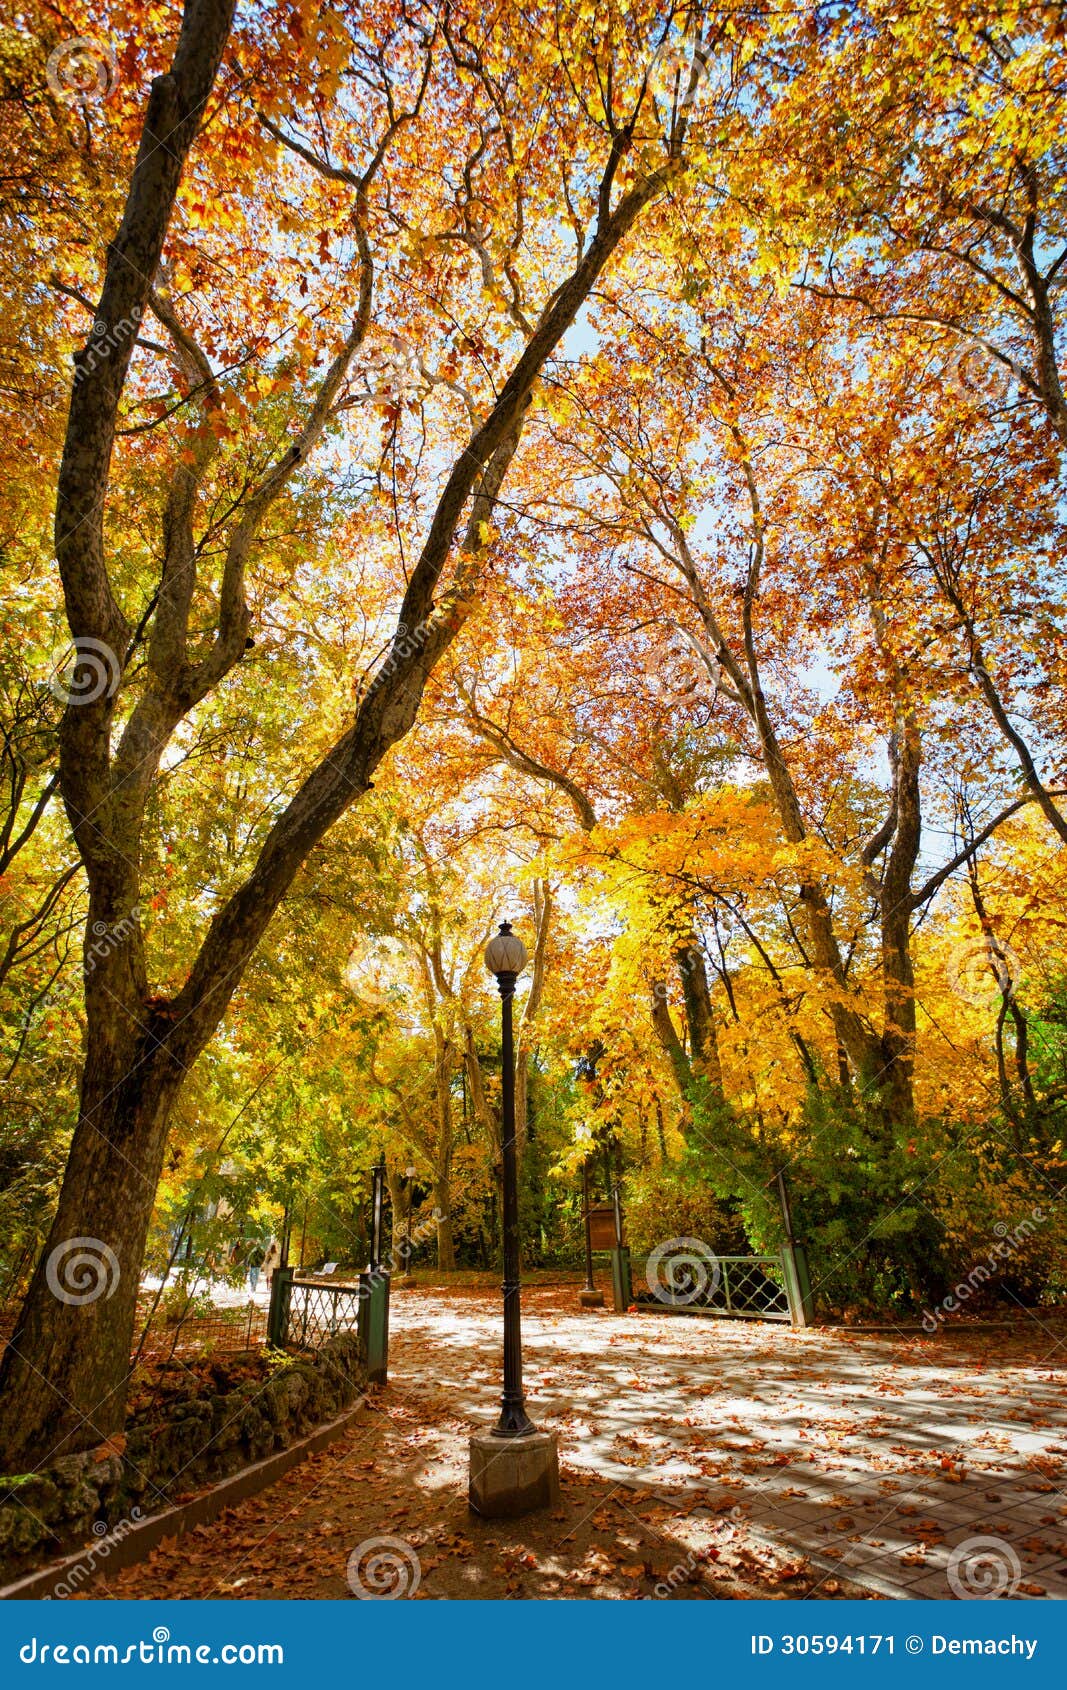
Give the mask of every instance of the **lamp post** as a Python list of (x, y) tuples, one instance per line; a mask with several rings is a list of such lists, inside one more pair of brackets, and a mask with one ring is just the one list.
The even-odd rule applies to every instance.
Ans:
[(503, 1359), (504, 1386), (499, 1419), (490, 1433), (475, 1434), (470, 1441), (469, 1504), (474, 1513), (491, 1518), (514, 1517), (559, 1504), (558, 1434), (537, 1429), (526, 1414), (522, 1381), (517, 1147), (515, 1133), (514, 1054), (512, 1003), (517, 977), (528, 959), (525, 947), (505, 921), (485, 949), (485, 964), (496, 980), (502, 1003), (502, 1123), (503, 1299), (504, 1330)]
[(598, 1290), (593, 1279), (593, 1263), (589, 1176), (589, 1161), (587, 1157), (582, 1167), (586, 1282), (579, 1294), (580, 1305), (585, 1308), (602, 1307), (604, 1302), (603, 1293)]
[(493, 1433), (499, 1437), (525, 1437), (536, 1431), (525, 1410), (522, 1377), (518, 1191), (515, 1115), (513, 1013), (513, 999), (516, 981), (527, 960), (527, 951), (521, 940), (513, 934), (510, 923), (504, 922), (485, 950), (486, 968), (495, 976), (502, 1003), (502, 1102), (503, 1305), (504, 1327), (503, 1362), (504, 1385), (500, 1416)]
[(403, 1288), (412, 1288), (415, 1283), (411, 1268), (411, 1261), (413, 1249), (412, 1234), (413, 1189), (416, 1172), (414, 1165), (410, 1165), (405, 1169), (404, 1179), (405, 1191), (407, 1200), (404, 1272), (398, 1282)]
[(369, 1271), (375, 1275), (381, 1268), (382, 1225), (383, 1221), (384, 1191), (386, 1174), (384, 1152), (372, 1167), (372, 1222)]

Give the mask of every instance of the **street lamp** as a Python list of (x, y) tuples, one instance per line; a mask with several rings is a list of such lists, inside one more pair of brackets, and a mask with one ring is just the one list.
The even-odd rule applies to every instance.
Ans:
[(514, 1086), (513, 1000), (517, 977), (527, 962), (527, 951), (521, 940), (513, 934), (510, 923), (504, 922), (484, 951), (486, 968), (495, 976), (502, 1003), (503, 1274), (504, 1345), (503, 1350), (504, 1385), (500, 1417), (494, 1431), (498, 1437), (525, 1437), (536, 1430), (525, 1412), (522, 1375), (518, 1191)]
[(593, 1275), (593, 1263), (589, 1175), (589, 1157), (585, 1158), (582, 1169), (586, 1284), (579, 1294), (580, 1305), (585, 1308), (603, 1307), (604, 1303), (603, 1293), (596, 1287)]
[(372, 1275), (380, 1271), (381, 1261), (383, 1215), (386, 1168), (384, 1153), (380, 1153), (379, 1161), (372, 1166), (372, 1203), (370, 1255), (369, 1270)]
[(414, 1182), (416, 1175), (415, 1165), (410, 1165), (405, 1169), (404, 1181), (407, 1204), (404, 1273), (398, 1282), (403, 1288), (412, 1288), (415, 1283), (411, 1268), (411, 1262), (413, 1249), (412, 1238), (412, 1216), (414, 1197)]
[(484, 952), (486, 967), (496, 980), (502, 1003), (502, 1178), (503, 1244), (503, 1392), (499, 1418), (491, 1433), (472, 1436), (470, 1447), (469, 1499), (472, 1510), (485, 1517), (512, 1517), (559, 1504), (558, 1435), (537, 1429), (526, 1414), (522, 1378), (518, 1188), (514, 1078), (513, 998), (517, 979), (527, 960), (527, 949), (505, 921)]

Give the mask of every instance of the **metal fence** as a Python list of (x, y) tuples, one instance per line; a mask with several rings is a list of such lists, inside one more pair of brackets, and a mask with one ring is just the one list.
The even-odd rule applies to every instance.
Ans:
[(143, 1357), (154, 1356), (166, 1351), (176, 1355), (191, 1352), (206, 1354), (231, 1354), (259, 1347), (266, 1342), (268, 1310), (250, 1299), (246, 1305), (213, 1308), (207, 1311), (193, 1300), (187, 1313), (158, 1310), (150, 1317), (147, 1327), (139, 1323), (137, 1347)]
[(750, 1256), (719, 1256), (698, 1262), (682, 1250), (673, 1256), (668, 1252), (654, 1259), (650, 1272), (648, 1258), (633, 1263), (634, 1300), (640, 1308), (677, 1313), (788, 1322), (795, 1318), (785, 1263), (780, 1255)]
[(357, 1335), (360, 1329), (360, 1308), (366, 1294), (359, 1284), (334, 1283), (308, 1278), (295, 1278), (283, 1272), (277, 1275), (270, 1319), (269, 1340), (278, 1347), (316, 1348), (338, 1334), (348, 1332)]
[[(268, 1309), (256, 1302), (205, 1311), (202, 1301), (191, 1301), (187, 1312), (151, 1307), (151, 1299), (141, 1298), (138, 1305), (138, 1315), (131, 1358), (145, 1362), (171, 1357), (188, 1357), (192, 1355), (229, 1355), (260, 1347), (267, 1342)], [(14, 1330), (18, 1309), (10, 1306), (0, 1310), (0, 1357)]]

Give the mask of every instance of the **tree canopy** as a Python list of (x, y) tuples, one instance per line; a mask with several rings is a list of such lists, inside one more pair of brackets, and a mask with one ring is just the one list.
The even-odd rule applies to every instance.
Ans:
[[(141, 1270), (229, 1178), (251, 1224), (302, 1213), (314, 1247), (356, 1257), (365, 1169), (385, 1150), (397, 1217), (417, 1198), (442, 1267), (494, 1251), (499, 1035), (481, 946), (507, 915), (533, 957), (518, 1008), (526, 1252), (573, 1253), (575, 1172), (590, 1155), (626, 1169), (634, 1223), (650, 1248), (683, 1214), (760, 1248), (778, 1237), (774, 1175), (788, 1168), (822, 1293), (842, 1306), (900, 1306), (935, 1294), (976, 1241), (1045, 1202), (1050, 1217), (1012, 1266), (1021, 1293), (1061, 1292), (1067, 954), (1064, 535), (1065, 49), (1060, 8), (1012, 3), (771, 7), (532, 0), (507, 5), (190, 0), (183, 7), (32, 7), (0, 35), (4, 477), (0, 904), (3, 1268), (22, 1309), (0, 1373), (0, 1420), (11, 1461), (93, 1444), (120, 1428)], [(88, 1307), (56, 1301), (47, 1274), (67, 1241), (92, 1239), (114, 1255), (115, 1283)]]

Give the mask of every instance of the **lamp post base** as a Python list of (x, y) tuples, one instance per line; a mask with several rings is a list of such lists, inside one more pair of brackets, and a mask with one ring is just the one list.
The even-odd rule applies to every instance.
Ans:
[(473, 1435), (470, 1440), (469, 1507), (482, 1518), (512, 1518), (559, 1505), (561, 1499), (558, 1460), (558, 1433), (535, 1430), (523, 1437), (503, 1438), (490, 1432)]
[(598, 1289), (586, 1287), (579, 1291), (579, 1303), (582, 1308), (603, 1308), (605, 1304), (604, 1293)]

